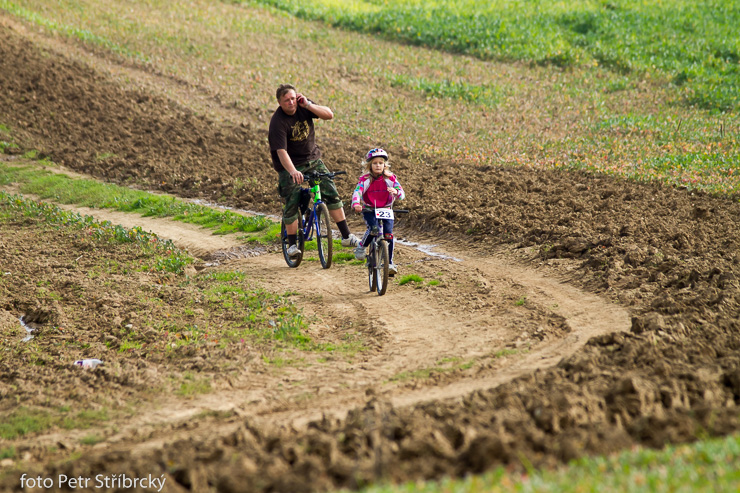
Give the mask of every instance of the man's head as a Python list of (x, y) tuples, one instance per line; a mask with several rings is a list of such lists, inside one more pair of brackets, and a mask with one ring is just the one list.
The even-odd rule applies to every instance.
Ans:
[(281, 108), (286, 114), (291, 115), (295, 114), (297, 107), (296, 91), (294, 86), (287, 84), (281, 84), (276, 91), (276, 97)]

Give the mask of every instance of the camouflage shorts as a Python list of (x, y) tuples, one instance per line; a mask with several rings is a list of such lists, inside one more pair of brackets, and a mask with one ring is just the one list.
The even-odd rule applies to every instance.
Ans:
[[(279, 172), (278, 191), (285, 203), (283, 210), (283, 219), (286, 224), (290, 224), (298, 218), (301, 193), (301, 186), (293, 182), (293, 179), (286, 170)], [(332, 178), (322, 178), (320, 185), (322, 199), (326, 204), (329, 210), (339, 209), (343, 207), (343, 203), (340, 198)], [(310, 161), (304, 165), (295, 168), (303, 173), (311, 171), (329, 172), (322, 160), (318, 160)]]

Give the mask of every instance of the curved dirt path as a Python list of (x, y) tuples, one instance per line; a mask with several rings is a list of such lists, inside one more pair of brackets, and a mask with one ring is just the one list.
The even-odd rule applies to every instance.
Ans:
[[(128, 227), (139, 226), (167, 239), (199, 258), (218, 258), (217, 266), (240, 271), (272, 292), (295, 292), (294, 300), (310, 318), (315, 316), (311, 336), (340, 340), (344, 334), (358, 331), (372, 347), (349, 362), (339, 360), (336, 364), (287, 369), (286, 382), (310, 382), (309, 388), (321, 398), (304, 404), (278, 393), (263, 390), (252, 374), (249, 385), (234, 384), (227, 390), (213, 392), (195, 399), (171, 402), (142, 416), (122, 430), (182, 421), (204, 411), (229, 411), (301, 426), (326, 414), (340, 418), (366, 399), (366, 393), (380, 394), (399, 407), (431, 400), (458, 398), (476, 390), (491, 388), (536, 370), (551, 367), (581, 348), (592, 336), (629, 329), (630, 319), (626, 309), (561, 281), (550, 274), (516, 264), (508, 254), (483, 256), (473, 251), (443, 251), (457, 261), (429, 255), (411, 246), (398, 244), (396, 260), (402, 273), (419, 273), (424, 279), (437, 278), (439, 286), (391, 283), (385, 297), (368, 292), (364, 270), (361, 266), (336, 264), (326, 271), (308, 257), (298, 269), (288, 269), (280, 253), (256, 253), (232, 236), (217, 236), (199, 227), (159, 218), (149, 218), (127, 213), (62, 205), (62, 207)], [(268, 377), (263, 379), (265, 388), (270, 385)], [(428, 375), (434, 368), (437, 378)]]

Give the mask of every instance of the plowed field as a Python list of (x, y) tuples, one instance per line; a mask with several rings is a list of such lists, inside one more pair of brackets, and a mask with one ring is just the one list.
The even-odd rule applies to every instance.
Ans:
[[(608, 453), (636, 445), (659, 446), (730, 433), (740, 428), (740, 279), (740, 203), (695, 192), (576, 172), (454, 164), (438, 160), (419, 167), (403, 149), (388, 149), (408, 195), (409, 217), (398, 222), (400, 274), (414, 273), (440, 283), (392, 284), (383, 298), (369, 293), (362, 267), (341, 264), (324, 271), (314, 262), (289, 270), (278, 251), (249, 251), (237, 240), (167, 221), (94, 210), (82, 211), (124, 226), (143, 226), (203, 259), (198, 271), (184, 276), (88, 272), (95, 261), (126, 262), (135, 254), (119, 248), (95, 246), (68, 231), (47, 229), (31, 220), (0, 225), (0, 338), (5, 356), (0, 357), (0, 414), (19, 408), (107, 409), (110, 419), (83, 430), (57, 427), (7, 441), (17, 452), (1, 482), (3, 490), (19, 491), (18, 470), (45, 477), (113, 475), (166, 477), (164, 491), (318, 491), (384, 479), (396, 481), (480, 472), (503, 463), (512, 467), (554, 465), (582, 455)], [(0, 121), (13, 127), (19, 153), (32, 148), (70, 171), (108, 181), (275, 215), (280, 207), (266, 142), (267, 122), (252, 123), (250, 110), (230, 105), (182, 81), (85, 50), (68, 41), (36, 32), (0, 15)], [(262, 347), (212, 345), (197, 351), (120, 351), (120, 340), (149, 320), (188, 310), (203, 275), (224, 270), (243, 271), (248, 286), (289, 295), (292, 302), (309, 320), (312, 340), (334, 345), (359, 340), (364, 350), (328, 359), (318, 352), (295, 353), (296, 360), (278, 368), (275, 354)], [(323, 135), (319, 126), (318, 136), (328, 167), (354, 175), (367, 143)], [(23, 357), (23, 314), (38, 322), (34, 340), (46, 356), (34, 363)], [(172, 392), (173, 383), (188, 380), (208, 383), (209, 391), (186, 396)], [(192, 319), (216, 332), (229, 313), (214, 313), (210, 320), (195, 310)], [(68, 363), (82, 356), (103, 358), (105, 365), (86, 372)], [(142, 332), (138, 342), (156, 348), (159, 334)], [(349, 197), (355, 179), (337, 180), (342, 197)], [(434, 256), (414, 245), (435, 243)], [(100, 437), (94, 445), (79, 442), (91, 433)], [(39, 298), (39, 285), (59, 295)], [(364, 226), (352, 216), (352, 231), (362, 233)]]

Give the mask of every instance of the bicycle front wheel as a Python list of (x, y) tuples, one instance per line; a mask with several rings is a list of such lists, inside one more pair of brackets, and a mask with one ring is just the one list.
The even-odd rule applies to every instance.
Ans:
[(286, 229), (284, 222), (281, 222), (281, 243), (283, 256), (287, 264), (291, 269), (299, 266), (302, 260), (304, 248), (304, 237), (303, 232), (300, 226), (300, 220), (299, 222), (299, 227), (297, 233), (297, 239), (296, 244), (301, 253), (299, 255), (292, 257), (288, 255), (288, 250), (289, 246)]
[(320, 203), (316, 209), (316, 237), (319, 259), (324, 270), (330, 268), (332, 263), (332, 256), (333, 240), (329, 213), (325, 203)]
[(376, 272), (376, 289), (379, 296), (384, 295), (387, 289), (387, 285), (389, 272), (389, 259), (388, 244), (384, 239), (378, 242), (376, 253), (375, 274)]
[(369, 246), (368, 252), (366, 258), (366, 264), (368, 272), (368, 279), (370, 292), (375, 291), (377, 286), (376, 277), (375, 267), (376, 263), (376, 255), (375, 242), (371, 242)]

